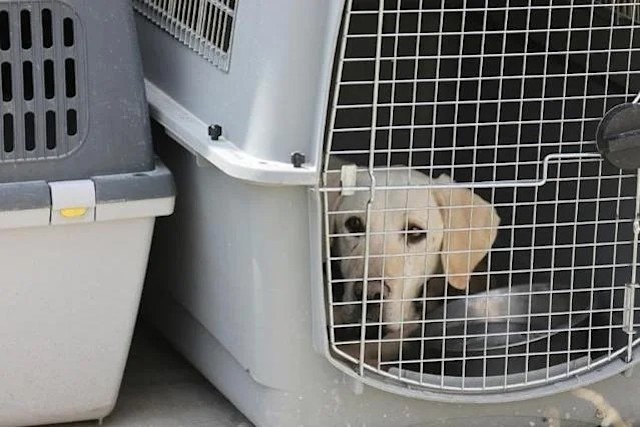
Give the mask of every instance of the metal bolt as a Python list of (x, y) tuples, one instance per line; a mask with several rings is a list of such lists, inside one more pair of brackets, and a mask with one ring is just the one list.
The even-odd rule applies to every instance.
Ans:
[(208, 134), (213, 141), (218, 141), (222, 134), (222, 128), (220, 125), (216, 124), (214, 125), (210, 125), (208, 129)]
[(306, 156), (302, 153), (298, 152), (294, 152), (291, 156), (291, 162), (295, 168), (300, 168), (306, 161)]

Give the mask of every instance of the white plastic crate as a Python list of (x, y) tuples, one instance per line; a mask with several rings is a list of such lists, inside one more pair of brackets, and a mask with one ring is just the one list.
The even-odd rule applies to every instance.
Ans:
[(110, 413), (115, 405), (134, 327), (154, 224), (154, 215), (171, 213), (172, 199), (166, 199), (160, 206), (147, 202), (146, 215), (136, 218), (63, 226), (36, 226), (0, 230), (2, 268), (5, 273), (2, 292), (0, 336), (2, 340), (3, 365), (0, 398), (4, 403), (0, 415), (0, 425), (9, 426), (44, 424), (103, 418)]
[[(637, 185), (637, 170), (622, 170), (603, 159), (596, 142), (597, 127), (614, 106), (633, 102), (640, 90), (640, 39), (637, 33), (636, 2), (407, 0), (332, 1), (301, 7), (294, 1), (235, 2), (232, 52), (228, 71), (217, 70), (143, 16), (138, 21), (152, 114), (169, 134), (157, 133), (160, 153), (175, 173), (181, 194), (176, 216), (162, 223), (165, 234), (179, 237), (159, 239), (156, 256), (164, 260), (151, 275), (153, 290), (145, 306), (155, 323), (201, 371), (258, 425), (557, 425), (608, 424), (608, 417), (637, 418), (634, 399), (622, 391), (639, 386), (632, 369), (636, 359)], [(445, 260), (455, 252), (444, 244), (414, 252), (385, 253), (375, 240), (434, 230), (410, 227), (387, 230), (379, 226), (394, 211), (408, 211), (410, 206), (386, 206), (386, 195), (437, 194), (439, 210), (458, 210), (443, 195), (461, 192), (477, 206), (490, 206), (500, 220), (459, 227), (459, 231), (491, 230), (492, 240), (482, 245), (485, 268), (458, 272), (437, 265), (432, 271), (389, 273), (375, 259), (424, 256)], [(380, 307), (437, 304), (449, 307), (459, 301), (497, 310), (456, 319), (431, 317), (437, 310), (416, 310), (408, 317), (389, 319)], [(395, 280), (403, 285), (415, 277), (423, 281), (415, 294), (398, 297), (356, 294), (357, 284)], [(469, 275), (477, 288), (470, 292), (443, 285), (442, 294), (431, 296), (422, 291), (425, 282), (461, 283), (454, 278)], [(475, 293), (490, 290), (519, 306), (519, 313), (486, 303)], [(332, 202), (338, 196), (374, 200), (344, 212)], [(357, 251), (338, 253), (332, 243), (346, 236)], [(390, 343), (401, 349), (382, 360), (375, 352)], [(387, 177), (394, 164), (405, 174), (401, 183)], [(337, 158), (358, 164), (357, 171), (333, 164)], [(498, 348), (488, 342), (508, 335), (513, 341)], [(414, 332), (392, 337), (382, 326)], [(505, 329), (491, 329), (498, 317), (507, 320)], [(362, 271), (350, 270), (350, 259), (360, 260)], [(359, 216), (361, 227), (346, 225), (351, 216)], [(422, 172), (423, 179), (407, 180), (406, 175)], [(353, 307), (346, 322), (341, 307)], [(434, 231), (449, 233), (446, 223)]]
[(173, 211), (174, 189), (171, 173), (153, 156), (141, 64), (129, 1), (0, 1), (0, 270), (0, 426), (20, 426), (101, 419), (108, 415), (115, 405), (135, 323), (156, 215), (168, 215)]

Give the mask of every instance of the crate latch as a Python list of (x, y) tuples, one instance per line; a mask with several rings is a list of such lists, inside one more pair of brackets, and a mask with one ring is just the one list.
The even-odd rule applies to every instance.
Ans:
[(87, 223), (95, 221), (95, 209), (96, 205), (95, 186), (92, 180), (79, 180), (75, 181), (67, 181), (53, 182), (49, 183), (51, 194), (51, 224), (55, 225), (68, 224)]
[(628, 336), (627, 350), (624, 358), (627, 363), (631, 362), (633, 358), (633, 339), (635, 332), (634, 328), (635, 296), (636, 291), (640, 286), (636, 283), (625, 283), (624, 297), (623, 316), (622, 329)]
[(355, 187), (357, 180), (357, 165), (353, 164), (347, 165), (341, 165), (341, 180), (342, 186), (341, 195), (346, 196), (352, 196), (356, 192), (347, 188), (351, 187)]
[(634, 317), (635, 295), (636, 290), (640, 287), (637, 283), (626, 283), (625, 286), (624, 300), (623, 323), (623, 331), (631, 335), (635, 333), (634, 328)]

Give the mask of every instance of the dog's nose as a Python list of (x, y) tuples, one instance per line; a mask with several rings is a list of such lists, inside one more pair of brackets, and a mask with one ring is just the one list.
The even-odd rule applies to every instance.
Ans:
[[(372, 300), (380, 300), (388, 297), (389, 293), (389, 287), (384, 282), (380, 281), (367, 281), (367, 299), (371, 301)], [(362, 299), (363, 293), (363, 282), (356, 282), (354, 290), (354, 294), (357, 299)]]

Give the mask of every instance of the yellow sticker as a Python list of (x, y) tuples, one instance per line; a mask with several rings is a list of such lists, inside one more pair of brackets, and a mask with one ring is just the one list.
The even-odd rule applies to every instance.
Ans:
[(83, 216), (87, 213), (88, 209), (86, 208), (68, 208), (64, 209), (61, 209), (60, 212), (63, 217), (68, 218), (75, 218)]

